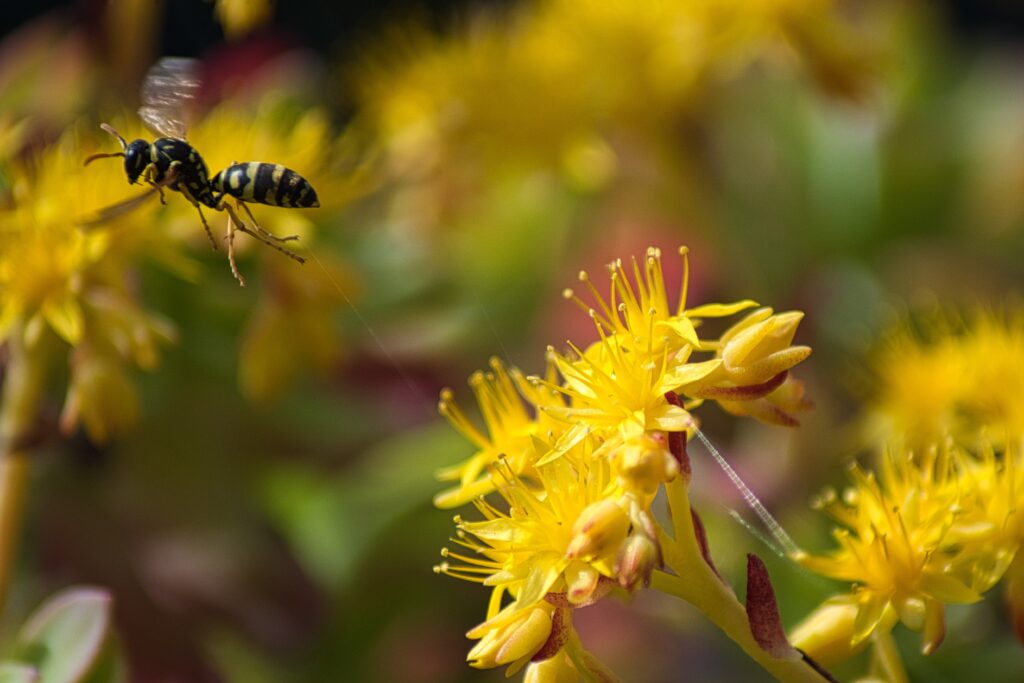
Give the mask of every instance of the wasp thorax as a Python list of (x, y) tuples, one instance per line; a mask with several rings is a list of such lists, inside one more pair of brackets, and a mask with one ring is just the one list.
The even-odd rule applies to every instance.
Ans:
[(124, 163), (125, 171), (131, 184), (135, 184), (143, 171), (150, 162), (150, 144), (146, 141), (142, 139), (137, 139), (129, 143), (125, 148), (125, 161)]

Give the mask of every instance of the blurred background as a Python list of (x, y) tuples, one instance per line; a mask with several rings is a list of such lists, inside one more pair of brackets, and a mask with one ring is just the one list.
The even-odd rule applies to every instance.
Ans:
[[(749, 299), (808, 314), (797, 338), (816, 352), (798, 371), (816, 405), (796, 431), (736, 420), (709, 407), (700, 413), (708, 432), (798, 542), (813, 550), (828, 547), (828, 524), (806, 504), (824, 484), (842, 485), (844, 463), (860, 453), (858, 425), (873, 344), (909, 309), (1012, 308), (1024, 285), (1024, 10), (1012, 2), (724, 2), (713, 11), (698, 2), (317, 2), (82, 0), (7, 4), (0, 47), (0, 195), (9, 211), (25, 162), (74, 135), (78, 156), (117, 149), (97, 125), (111, 121), (126, 137), (149, 136), (135, 119), (140, 81), (157, 57), (174, 54), (199, 59), (203, 81), (189, 138), (214, 172), (238, 159), (282, 162), (309, 177), (324, 205), (312, 213), (256, 206), (259, 221), (282, 234), (296, 232), (311, 256), (304, 266), (245, 242), (238, 260), (249, 286), (238, 288), (220, 251), (211, 251), (193, 210), (177, 195), (127, 216), (110, 240), (134, 248), (116, 276), (138, 303), (174, 330), (151, 371), (128, 370), (132, 411), (113, 398), (107, 414), (62, 422), (77, 357), (54, 372), (45, 396), (21, 546), (1, 633), (8, 640), (42, 598), (72, 583), (104, 586), (114, 594), (118, 639), (135, 681), (498, 681), (503, 673), (468, 669), (464, 632), (484, 618), (487, 593), (431, 571), (452, 530), (451, 512), (432, 508), (436, 469), (462, 460), (471, 449), (436, 413), (437, 392), (448, 385), (471, 407), (466, 378), (496, 354), (530, 372), (542, 371), (544, 346), (594, 338), (592, 323), (560, 295), (583, 267), (596, 274), (615, 257), (691, 247), (691, 303)], [(628, 681), (765, 679), (692, 609), (642, 592), (628, 606), (607, 601), (578, 613), (582, 640)], [(901, 643), (913, 679), (924, 681), (1019, 681), (1024, 662), (996, 594), (983, 604), (951, 612), (947, 643), (925, 660), (912, 633)], [(697, 448), (694, 493), (720, 570), (739, 583), (747, 552), (772, 553), (727, 514), (743, 502)], [(768, 561), (786, 623), (793, 624), (835, 589), (781, 560)], [(118, 161), (98, 161), (86, 170), (132, 197)], [(84, 210), (71, 195), (61, 207), (70, 222)], [(37, 197), (63, 183), (32, 176)], [(676, 259), (665, 257), (671, 291), (681, 275)]]

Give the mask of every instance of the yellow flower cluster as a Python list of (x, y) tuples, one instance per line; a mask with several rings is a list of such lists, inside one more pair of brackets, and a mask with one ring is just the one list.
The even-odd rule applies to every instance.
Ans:
[(1002, 446), (1024, 434), (1024, 372), (1024, 313), (1002, 315), (988, 312), (975, 314), (972, 321), (957, 323), (942, 317), (935, 317), (920, 324), (925, 330), (916, 333), (909, 325), (895, 329), (875, 353), (872, 394), (865, 431), (869, 443), (897, 440), (913, 449), (950, 439), (974, 449), (988, 441)]
[[(11, 180), (8, 196), (0, 209), (0, 340), (12, 341), (22, 363), (22, 356), (47, 356), (54, 336), (73, 348), (70, 361), (70, 383), (61, 424), (68, 431), (81, 422), (94, 440), (103, 441), (131, 424), (135, 411), (135, 393), (127, 375), (129, 365), (150, 369), (157, 363), (159, 346), (173, 340), (174, 330), (166, 321), (144, 310), (138, 303), (128, 270), (145, 252), (175, 258), (173, 246), (156, 231), (131, 229), (128, 218), (117, 218), (106, 232), (84, 231), (77, 225), (82, 216), (125, 198), (124, 174), (82, 168), (82, 159), (100, 145), (95, 135), (87, 139), (81, 131), (72, 128), (55, 144), (32, 156), (8, 160), (4, 166)], [(130, 220), (146, 220), (153, 205)]]
[(805, 62), (829, 84), (850, 91), (863, 71), (851, 57), (855, 53), (831, 2), (815, 0), (696, 2), (669, 0), (645, 3), (642, 10), (624, 0), (546, 0), (506, 9), (499, 22), (486, 15), (452, 39), (438, 39), (414, 28), (401, 32), (364, 60), (355, 83), (360, 120), (382, 144), (387, 172), (413, 185), (402, 205), (412, 205), (411, 221), (450, 223), (453, 213), (481, 202), (481, 194), (502, 187), (509, 179), (540, 173), (586, 192), (601, 190), (650, 150), (651, 163), (664, 164), (664, 149), (677, 149), (680, 118), (698, 116), (707, 91), (716, 83), (728, 81), (753, 62)]
[[(811, 353), (808, 347), (791, 345), (801, 315), (756, 309), (715, 340), (697, 333), (705, 319), (730, 315), (757, 306), (751, 301), (687, 308), (688, 255), (683, 248), (684, 277), (677, 305), (670, 305), (658, 249), (650, 249), (641, 262), (611, 264), (609, 296), (603, 298), (585, 272), (579, 276), (595, 299), (591, 308), (569, 290), (565, 295), (582, 306), (593, 319), (599, 339), (584, 349), (571, 344), (565, 354), (550, 348), (545, 376), (527, 376), (494, 360), (489, 373), (476, 373), (470, 380), (486, 427), (482, 430), (457, 407), (449, 390), (442, 393), (440, 410), (478, 450), (470, 459), (439, 474), (457, 485), (434, 498), (437, 506), (452, 507), (473, 501), (484, 520), (457, 519), (456, 543), (473, 553), (446, 551), (439, 572), (480, 582), (493, 589), (487, 620), (468, 634), (479, 641), (468, 657), (476, 667), (508, 666), (511, 674), (529, 663), (550, 660), (573, 638), (572, 609), (590, 604), (614, 588), (630, 591), (649, 582), (654, 569), (662, 564), (662, 546), (650, 506), (661, 485), (681, 477), (688, 482), (689, 465), (682, 447), (673, 450), (670, 442), (697, 425), (691, 412), (707, 399), (717, 401), (730, 411), (794, 425), (789, 409), (803, 407), (802, 402), (774, 398), (802, 394), (788, 371)], [(583, 672), (598, 665), (577, 649), (568, 650), (572, 665)], [(499, 507), (482, 498), (495, 490), (505, 502)], [(694, 361), (694, 353), (711, 357)]]
[[(119, 159), (82, 165), (87, 155), (109, 149), (112, 141), (93, 126), (73, 125), (57, 142), (29, 155), (18, 155), (20, 124), (5, 121), (0, 169), (6, 186), (0, 208), (0, 342), (17, 336), (17, 349), (52, 368), (53, 337), (71, 348), (69, 382), (61, 423), (67, 432), (82, 424), (95, 441), (105, 441), (133, 425), (138, 408), (130, 368), (152, 369), (157, 364), (159, 347), (173, 340), (175, 333), (170, 323), (140, 305), (136, 273), (143, 261), (156, 262), (192, 279), (198, 270), (183, 248), (186, 243), (209, 249), (194, 208), (177, 193), (167, 191), (166, 207), (155, 197), (93, 229), (81, 225), (104, 209), (144, 192), (128, 185)], [(326, 255), (303, 267), (266, 248), (268, 253), (261, 298), (253, 308), (252, 320), (242, 341), (240, 382), (249, 397), (271, 398), (308, 367), (323, 368), (335, 361), (338, 347), (333, 329), (333, 314), (356, 288), (346, 268)], [(323, 194), (323, 208), (307, 212), (256, 206), (254, 213), (265, 228), (281, 234), (300, 234), (303, 247), (313, 242), (315, 221), (320, 213), (336, 208), (358, 191), (363, 177), (357, 172), (343, 181), (335, 163), (335, 142), (326, 116), (315, 108), (297, 113), (278, 98), (263, 97), (245, 107), (231, 100), (216, 107), (189, 132), (190, 142), (201, 152), (212, 174), (235, 161), (274, 161), (301, 171), (316, 187), (336, 189)], [(129, 138), (153, 139), (133, 116), (112, 119), (115, 127)], [(207, 211), (207, 218), (215, 228), (222, 216)], [(246, 252), (248, 241), (238, 240), (239, 251)]]
[(906, 330), (892, 336), (876, 361), (880, 390), (870, 421), (886, 448), (878, 477), (855, 466), (851, 471), (852, 485), (839, 495), (829, 489), (817, 502), (840, 526), (833, 532), (838, 548), (823, 557), (799, 552), (793, 558), (813, 571), (852, 584), (850, 592), (832, 598), (809, 616), (793, 634), (794, 643), (824, 665), (846, 659), (870, 644), (874, 649), (874, 666), (884, 668), (884, 680), (905, 681), (905, 673), (889, 634), (897, 622), (923, 634), (923, 653), (930, 653), (939, 646), (945, 633), (944, 605), (976, 602), (1003, 577), (1016, 624), (1024, 624), (1024, 562), (1018, 552), (1024, 538), (1024, 510), (1019, 506), (1024, 485), (1024, 368), (1024, 317), (982, 314), (962, 330), (948, 324), (924, 343)]

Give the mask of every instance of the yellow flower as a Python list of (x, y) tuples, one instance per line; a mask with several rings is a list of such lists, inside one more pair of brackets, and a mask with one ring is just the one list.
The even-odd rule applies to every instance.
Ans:
[(82, 296), (90, 281), (102, 268), (106, 254), (119, 247), (111, 244), (115, 236), (97, 232), (85, 232), (77, 227), (77, 219), (91, 211), (125, 198), (124, 173), (111, 174), (83, 168), (82, 160), (87, 154), (76, 131), (72, 129), (57, 143), (30, 160), (13, 164), (10, 205), (0, 209), (0, 338), (7, 334), (13, 324), (23, 322), (31, 344), (45, 328), (49, 327), (68, 343), (75, 344), (82, 338), (83, 326)]
[(524, 671), (523, 683), (577, 683), (580, 679), (580, 673), (569, 656), (563, 652), (556, 656), (539, 662), (531, 662)]
[(838, 68), (835, 56), (851, 44), (841, 32), (831, 3), (806, 1), (751, 3), (738, 1), (711, 3), (675, 2), (646, 3), (642, 9), (620, 0), (549, 0), (512, 9), (512, 18), (498, 22), (481, 18), (470, 29), (447, 40), (432, 39), (415, 27), (400, 32), (366, 59), (356, 79), (357, 99), (366, 123), (385, 144), (390, 165), (397, 170), (456, 175), (474, 183), (465, 168), (485, 181), (508, 173), (508, 168), (531, 170), (544, 166), (585, 187), (598, 186), (614, 172), (618, 152), (610, 142), (625, 139), (650, 144), (669, 135), (679, 116), (700, 103), (700, 94), (710, 80), (731, 77), (749, 63), (784, 50), (823, 64), (816, 71), (835, 75), (855, 70)]
[[(491, 373), (476, 372), (469, 380), (485, 424), (483, 433), (454, 402), (451, 390), (442, 391), (439, 410), (456, 429), (479, 449), (464, 463), (440, 471), (437, 476), (442, 481), (459, 481), (458, 485), (435, 496), (434, 504), (443, 508), (456, 507), (495, 490), (495, 481), (488, 468), (502, 456), (507, 467), (518, 476), (531, 476), (536, 462), (565, 427), (558, 422), (547, 418), (540, 408), (563, 405), (558, 393), (539, 382), (528, 380), (517, 368), (506, 368), (498, 358), (491, 358)], [(554, 379), (553, 365), (548, 367), (548, 382)]]
[(514, 675), (543, 649), (552, 637), (564, 628), (559, 622), (567, 620), (568, 609), (559, 608), (543, 599), (533, 604), (523, 607), (517, 603), (513, 603), (497, 614), (468, 632), (467, 637), (479, 640), (466, 657), (472, 667), (484, 669), (507, 665), (506, 676)]
[(550, 593), (566, 593), (571, 604), (582, 604), (591, 600), (599, 589), (601, 577), (612, 578), (617, 554), (630, 526), (628, 512), (606, 494), (612, 476), (607, 461), (592, 458), (592, 443), (584, 440), (568, 456), (537, 469), (538, 484), (536, 488), (513, 476), (503, 464), (496, 466), (504, 480), (498, 490), (509, 506), (507, 514), (479, 498), (474, 503), (485, 519), (473, 522), (458, 516), (459, 544), (476, 552), (478, 557), (470, 557), (444, 550), (443, 555), (463, 563), (456, 566), (447, 561), (438, 566), (438, 571), (461, 578), (479, 581), (494, 588), (496, 594), (509, 593), (521, 605), (532, 605)]
[[(823, 666), (830, 666), (844, 661), (856, 655), (866, 647), (869, 641), (865, 638), (855, 641), (854, 637), (859, 609), (856, 599), (848, 594), (827, 600), (793, 628), (789, 636), (790, 642)], [(883, 617), (883, 622), (876, 628), (883, 629), (891, 629), (895, 621), (895, 613), (890, 610)]]
[(607, 301), (594, 286), (588, 273), (582, 270), (578, 279), (585, 284), (594, 300), (593, 306), (589, 306), (570, 289), (564, 291), (563, 296), (574, 301), (581, 309), (593, 318), (599, 331), (621, 347), (643, 357), (638, 363), (659, 359), (662, 354), (674, 360), (681, 351), (708, 350), (707, 345), (699, 339), (696, 330), (704, 318), (728, 316), (757, 304), (753, 301), (745, 300), (728, 304), (708, 304), (686, 309), (689, 274), (688, 248), (680, 247), (679, 252), (683, 262), (683, 275), (676, 307), (670, 305), (661, 262), (661, 250), (650, 246), (646, 253), (642, 267), (633, 259), (631, 279), (620, 259), (609, 265), (610, 283)]
[(134, 389), (128, 380), (128, 364), (150, 369), (157, 363), (159, 346), (173, 340), (173, 330), (167, 322), (140, 309), (128, 287), (128, 275), (149, 253), (173, 263), (176, 251), (161, 233), (147, 225), (158, 202), (112, 220), (107, 230), (85, 230), (79, 227), (80, 219), (126, 198), (127, 183), (120, 168), (83, 167), (81, 160), (101, 146), (95, 134), (83, 144), (83, 135), (73, 127), (56, 143), (28, 161), (12, 165), (11, 203), (0, 209), (0, 339), (16, 331), (21, 334), (30, 355), (48, 329), (73, 348), (69, 387), (61, 424), (66, 431), (74, 428), (81, 419), (94, 440), (102, 441), (133, 423), (136, 411)]
[(358, 284), (344, 264), (324, 254), (319, 257), (317, 263), (298, 268), (288, 259), (268, 259), (264, 261), (261, 292), (242, 337), (239, 353), (239, 384), (245, 396), (252, 400), (267, 401), (278, 397), (296, 377), (312, 372), (325, 373), (338, 361), (343, 349), (336, 332), (335, 316), (339, 308), (358, 296)]
[(954, 453), (934, 448), (915, 462), (909, 454), (889, 454), (883, 461), (884, 469), (881, 484), (873, 474), (853, 465), (850, 472), (853, 485), (844, 492), (841, 500), (829, 490), (817, 503), (843, 526), (833, 532), (839, 548), (826, 556), (813, 556), (799, 551), (793, 559), (806, 567), (831, 578), (854, 583), (848, 600), (857, 606), (850, 638), (851, 647), (856, 647), (876, 629), (892, 622), (892, 613), (911, 630), (924, 631), (924, 653), (932, 652), (944, 637), (944, 604), (949, 603), (969, 603), (981, 599), (978, 591), (972, 588), (972, 567), (985, 557), (985, 551), (962, 546), (957, 527), (970, 496), (958, 478), (959, 463)]
[(975, 557), (970, 569), (970, 586), (978, 592), (986, 591), (1002, 578), (1024, 542), (1024, 507), (1020, 506), (1021, 494), (1024, 489), (1024, 464), (1021, 447), (1024, 443), (1019, 442), (1003, 452), (997, 452), (990, 446), (973, 455), (964, 455), (959, 459), (960, 483), (966, 494), (962, 506), (961, 520), (954, 529), (955, 540)]
[[(737, 326), (724, 341), (699, 339), (696, 329), (705, 318), (729, 315), (756, 304), (748, 301), (686, 309), (686, 274), (678, 303), (670, 309), (658, 249), (648, 249), (642, 268), (634, 261), (631, 278), (620, 260), (612, 264), (610, 293), (606, 301), (583, 273), (581, 278), (596, 300), (593, 310), (570, 292), (566, 294), (592, 316), (599, 339), (584, 351), (570, 342), (571, 354), (559, 354), (549, 347), (546, 377), (528, 377), (493, 360), (491, 373), (476, 373), (470, 380), (487, 429), (481, 430), (458, 409), (448, 391), (442, 393), (441, 413), (479, 449), (470, 459), (441, 474), (460, 483), (434, 500), (439, 505), (454, 506), (472, 499), (485, 519), (473, 522), (456, 516), (457, 544), (473, 552), (463, 554), (444, 549), (437, 572), (481, 583), (492, 589), (487, 621), (469, 634), (481, 640), (469, 655), (473, 666), (510, 665), (510, 674), (532, 659), (556, 658), (529, 668), (528, 680), (561, 680), (583, 666), (582, 676), (606, 677), (608, 670), (571, 640), (572, 664), (559, 659), (559, 613), (544, 602), (568, 609), (585, 606), (601, 598), (615, 584), (628, 592), (650, 584), (663, 562), (663, 535), (650, 509), (662, 486), (677, 479), (685, 463), (681, 435), (695, 426), (694, 419), (676, 396), (715, 374), (726, 361), (732, 365), (716, 382), (760, 382), (782, 376), (807, 353), (790, 345), (800, 314), (774, 315), (767, 309)], [(803, 402), (798, 382), (783, 392), (779, 380), (775, 406), (790, 406)], [(508, 507), (503, 510), (482, 497), (496, 489)], [(718, 351), (719, 357), (692, 363), (691, 354)], [(689, 478), (675, 489), (676, 506)], [(695, 548), (698, 521), (691, 517)], [(768, 402), (770, 389), (756, 395)]]
[(968, 447), (977, 448), (989, 443), (1000, 446), (1017, 439), (1024, 431), (1024, 365), (1019, 361), (1024, 355), (1024, 313), (1016, 311), (1001, 315), (977, 311), (966, 323), (956, 324), (940, 315), (924, 320), (921, 332), (915, 332), (908, 323), (892, 331), (874, 355), (870, 410), (865, 427), (866, 440), (897, 440), (912, 448), (938, 443), (949, 437)]
[(555, 387), (567, 396), (569, 406), (542, 406), (541, 411), (572, 425), (563, 438), (564, 444), (550, 456), (555, 457), (585, 434), (593, 430), (609, 438), (609, 446), (651, 430), (670, 432), (687, 431), (693, 424), (689, 411), (668, 402), (665, 395), (710, 373), (719, 362), (687, 363), (690, 347), (686, 346), (669, 361), (666, 346), (660, 360), (643, 361), (617, 344), (610, 337), (604, 337), (585, 354), (574, 347), (576, 358), (565, 357), (549, 348), (549, 353), (563, 379), (563, 386)]

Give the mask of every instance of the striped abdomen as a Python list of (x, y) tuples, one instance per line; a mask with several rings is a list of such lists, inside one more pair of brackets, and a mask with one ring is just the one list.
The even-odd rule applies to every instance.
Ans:
[(221, 197), (228, 195), (244, 201), (282, 207), (295, 208), (318, 207), (319, 202), (315, 191), (307, 180), (294, 171), (279, 164), (256, 162), (236, 163), (216, 174), (210, 183), (215, 192), (219, 192)]

